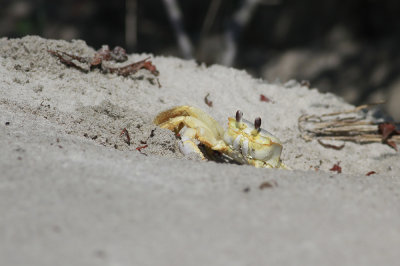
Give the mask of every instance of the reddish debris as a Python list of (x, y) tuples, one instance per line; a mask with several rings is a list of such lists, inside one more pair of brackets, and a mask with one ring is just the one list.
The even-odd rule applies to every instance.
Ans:
[(303, 86), (310, 88), (311, 86), (311, 85), (310, 81), (306, 80), (302, 80), (300, 83), (302, 87)]
[(58, 57), (61, 62), (66, 65), (74, 67), (82, 71), (87, 72), (88, 70), (80, 66), (73, 62), (73, 60), (76, 60), (81, 63), (87, 63), (88, 61), (88, 59), (86, 58), (73, 55), (60, 51), (48, 50), (48, 52), (54, 56)]
[[(92, 58), (73, 55), (65, 52), (54, 50), (48, 50), (48, 52), (54, 56), (58, 57), (61, 62), (65, 64), (76, 68), (82, 71), (87, 72), (95, 68), (100, 68), (104, 72), (116, 73), (117, 75), (128, 76), (135, 73), (141, 69), (146, 69), (156, 76), (160, 74), (151, 61), (147, 61), (150, 57), (146, 58), (142, 60), (125, 66), (119, 67), (110, 67), (102, 63), (106, 61), (125, 62), (128, 58), (126, 52), (122, 47), (117, 46), (111, 52), (108, 45), (104, 45), (101, 49), (98, 50)], [(80, 65), (76, 62), (83, 64), (84, 65)], [(76, 60), (77, 62), (73, 61)]]
[(125, 135), (127, 139), (126, 138), (126, 142), (129, 146), (130, 144), (130, 137), (129, 133), (126, 128), (124, 128), (121, 133), (120, 136), (121, 136)]
[(149, 146), (147, 145), (142, 145), (144, 146), (140, 146), (135, 149), (138, 150), (140, 153), (141, 151), (141, 150), (146, 148)]
[(387, 144), (395, 150), (398, 151), (397, 144), (393, 141), (385, 140), (387, 141), (383, 142)]
[(111, 57), (117, 62), (124, 62), (128, 60), (128, 55), (127, 57), (126, 51), (125, 49), (119, 46), (115, 46), (112, 52), (111, 53)]
[(125, 49), (119, 46), (116, 46), (112, 51), (110, 50), (108, 45), (103, 45), (95, 54), (90, 63), (92, 67), (93, 66), (99, 65), (104, 61), (109, 61), (113, 60), (117, 62), (125, 62), (128, 58)]
[(337, 173), (341, 173), (342, 171), (342, 169), (339, 164), (341, 163), (339, 161), (336, 165), (335, 163), (332, 168), (328, 170), (332, 171), (336, 171)]
[(264, 182), (259, 185), (259, 189), (262, 190), (266, 188), (272, 188), (278, 186), (278, 183), (274, 180), (270, 181), (271, 182), (266, 181)]
[(366, 176), (369, 176), (375, 174), (377, 173), (375, 171), (371, 171), (367, 173)]
[(384, 122), (386, 123), (382, 123), (378, 124), (378, 132), (383, 135), (382, 136), (383, 140), (385, 140), (392, 136), (392, 135), (396, 135), (400, 134), (400, 131), (398, 130), (396, 130), (396, 126), (392, 123)]
[(398, 151), (398, 149), (396, 143), (393, 141), (389, 140), (391, 136), (396, 135), (400, 135), (400, 130), (397, 130), (395, 125), (394, 123), (384, 122), (386, 123), (382, 123), (378, 124), (378, 131), (381, 135), (382, 133), (382, 142), (387, 144), (391, 147), (397, 151)]
[(270, 102), (271, 100), (269, 98), (262, 94), (260, 94), (260, 101), (265, 102)]
[[(145, 61), (142, 68), (144, 68), (151, 72), (153, 75), (157, 76), (159, 75), (159, 71), (156, 68), (152, 63), (151, 61), (147, 61), (146, 63)], [(147, 60), (146, 58), (145, 60)]]
[(113, 68), (109, 67), (104, 70), (111, 72), (109, 73), (116, 73), (117, 75), (128, 76), (135, 73), (141, 69), (146, 69), (156, 76), (160, 74), (159, 73), (156, 68), (152, 63), (151, 61), (146, 61), (151, 57), (149, 57), (140, 61), (121, 67), (117, 67)]
[(214, 106), (213, 105), (213, 102), (208, 99), (208, 98), (210, 94), (211, 93), (207, 93), (207, 94), (204, 99), (205, 103), (210, 107)]
[(103, 60), (105, 61), (109, 61), (112, 59), (110, 50), (109, 49), (108, 45), (105, 45), (97, 51), (92, 59), (90, 63), (92, 67), (93, 66), (96, 66), (101, 64)]
[(324, 147), (327, 148), (331, 148), (336, 150), (340, 150), (344, 148), (345, 144), (343, 144), (339, 146), (331, 144), (325, 143), (320, 140), (318, 140), (318, 143)]

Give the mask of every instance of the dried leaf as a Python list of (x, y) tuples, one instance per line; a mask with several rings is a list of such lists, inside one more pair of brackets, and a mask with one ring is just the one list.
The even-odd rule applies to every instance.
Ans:
[(342, 169), (339, 164), (341, 163), (339, 161), (336, 165), (335, 163), (332, 168), (328, 170), (332, 171), (336, 171), (337, 173), (341, 173), (342, 171)]
[(383, 135), (382, 136), (383, 141), (387, 139), (393, 134), (398, 134), (396, 128), (396, 126), (392, 123), (380, 123), (378, 126), (379, 133)]
[(278, 186), (277, 182), (274, 180), (270, 181), (266, 181), (260, 184), (259, 189), (262, 190), (266, 188), (270, 188)]
[(396, 142), (387, 140), (386, 141), (385, 143), (389, 145), (391, 147), (397, 151), (398, 151), (397, 145)]
[(269, 98), (262, 94), (260, 94), (260, 101), (265, 102), (270, 102), (271, 100)]

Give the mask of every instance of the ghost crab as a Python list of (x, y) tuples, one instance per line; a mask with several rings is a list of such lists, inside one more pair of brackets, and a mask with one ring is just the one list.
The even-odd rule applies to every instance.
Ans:
[(235, 118), (228, 117), (228, 129), (225, 131), (216, 120), (203, 111), (195, 107), (189, 106), (178, 106), (162, 112), (158, 114), (154, 121), (155, 124), (172, 131), (182, 139), (179, 144), (181, 152), (186, 155), (190, 153), (196, 153), (203, 159), (207, 159), (197, 144), (204, 144), (207, 154), (211, 151), (216, 151), (241, 164), (247, 164), (262, 168), (273, 168), (290, 169), (283, 164), (280, 158), (282, 147), (280, 140), (267, 131), (261, 128), (261, 117), (256, 118), (254, 124), (242, 118), (243, 114), (240, 110), (237, 111)]

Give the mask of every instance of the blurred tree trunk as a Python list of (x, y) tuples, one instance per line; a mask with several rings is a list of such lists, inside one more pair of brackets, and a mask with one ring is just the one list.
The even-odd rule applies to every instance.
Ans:
[(125, 3), (125, 45), (128, 52), (132, 52), (136, 51), (137, 43), (137, 0), (126, 0)]

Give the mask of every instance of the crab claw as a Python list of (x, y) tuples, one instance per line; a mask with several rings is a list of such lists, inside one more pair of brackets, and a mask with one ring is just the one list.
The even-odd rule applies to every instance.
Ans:
[[(189, 117), (195, 118), (208, 128), (216, 137), (223, 137), (224, 131), (220, 124), (207, 114), (203, 111), (197, 108), (189, 106), (180, 106), (178, 107), (172, 108), (163, 112), (159, 113), (154, 120), (154, 124), (159, 125), (162, 127), (167, 128), (173, 130), (177, 123), (171, 123), (172, 119), (180, 117), (181, 118), (185, 117), (186, 118), (191, 118)], [(178, 131), (182, 128), (183, 124)]]
[(200, 142), (210, 149), (225, 153), (228, 148), (223, 141), (222, 138), (224, 131), (220, 125), (211, 117), (201, 110), (197, 108), (188, 106), (180, 106), (165, 111), (161, 113), (154, 119), (154, 123), (162, 128), (168, 129), (180, 135), (182, 143), (179, 144), (181, 152), (186, 155), (190, 153), (196, 153), (200, 155), (202, 159), (205, 159), (204, 155), (197, 146)]

